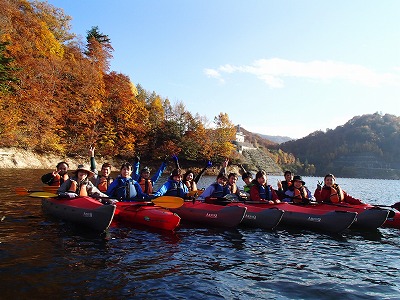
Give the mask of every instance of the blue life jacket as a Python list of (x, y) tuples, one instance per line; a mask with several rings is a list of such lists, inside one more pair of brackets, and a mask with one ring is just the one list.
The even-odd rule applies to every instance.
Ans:
[(230, 191), (228, 185), (222, 186), (216, 182), (211, 185), (214, 187), (214, 192), (212, 193), (210, 197), (214, 197), (218, 198), (219, 197), (223, 197), (228, 194), (230, 194)]
[(132, 199), (136, 197), (138, 193), (135, 186), (135, 181), (131, 178), (124, 180), (122, 178), (118, 178), (117, 180), (118, 182), (117, 187), (114, 192), (113, 196), (117, 198), (118, 199)]
[(258, 186), (259, 190), (259, 195), (261, 199), (270, 200), (272, 200), (272, 189), (270, 185), (268, 185), (265, 187), (261, 185)]
[(166, 193), (164, 194), (167, 196), (174, 196), (182, 198), (186, 197), (185, 196), (185, 194), (183, 184), (182, 182), (178, 182), (171, 180), (170, 179), (170, 184), (168, 189)]

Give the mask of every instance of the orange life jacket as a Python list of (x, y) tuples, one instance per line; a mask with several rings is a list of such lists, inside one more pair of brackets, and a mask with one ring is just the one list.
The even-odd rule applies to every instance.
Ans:
[(141, 186), (143, 193), (148, 194), (152, 194), (153, 192), (153, 188), (152, 183), (150, 179), (140, 178), (139, 185)]
[(108, 181), (106, 177), (102, 176), (100, 177), (99, 178), (97, 188), (102, 192), (106, 192), (108, 188)]
[(304, 186), (302, 186), (299, 188), (297, 188), (293, 186), (294, 195), (293, 198), (293, 202), (298, 203), (298, 202), (302, 202), (302, 199), (307, 199), (307, 192)]
[(56, 175), (53, 180), (51, 184), (49, 185), (54, 186), (59, 186), (57, 187), (61, 186), (62, 183), (69, 179), (69, 177), (67, 173), (63, 175), (63, 176), (62, 178), (60, 174), (56, 174)]
[(85, 184), (80, 184), (78, 189), (77, 181), (71, 181), (71, 185), (69, 189), (69, 192), (72, 192), (78, 194), (80, 196), (88, 196), (87, 187), (87, 185)]
[(335, 185), (330, 188), (330, 201), (333, 203), (338, 203), (343, 201), (344, 199), (344, 195), (343, 190), (339, 187), (340, 186), (335, 184)]

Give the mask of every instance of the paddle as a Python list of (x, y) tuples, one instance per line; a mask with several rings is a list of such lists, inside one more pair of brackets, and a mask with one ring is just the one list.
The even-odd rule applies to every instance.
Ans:
[(23, 196), (29, 195), (31, 193), (37, 192), (41, 192), (56, 193), (59, 187), (55, 186), (43, 186), (43, 190), (42, 191), (38, 190), (28, 190), (27, 188), (23, 187), (16, 187), (15, 190), (16, 194)]
[[(371, 204), (370, 205), (374, 207), (381, 208), (392, 208), (397, 210), (400, 211), (400, 202), (398, 202), (391, 205)], [(352, 204), (344, 202), (339, 203), (323, 202), (321, 203), (315, 202), (309, 204), (324, 204), (341, 207), (350, 207)]]
[(396, 202), (398, 203), (394, 203), (393, 205), (387, 205), (373, 204), (370, 205), (377, 207), (382, 207), (393, 208), (399, 211), (400, 211), (400, 202)]
[[(177, 208), (181, 207), (184, 203), (183, 199), (179, 197), (169, 196), (162, 196), (149, 200), (154, 204), (164, 208)], [(59, 195), (51, 193), (45, 192), (33, 192), (27, 195), (30, 197), (41, 198), (57, 198), (60, 196)], [(110, 199), (112, 198), (104, 197), (94, 197), (92, 198), (101, 199)], [(148, 202), (146, 201), (136, 201), (138, 202)], [(68, 199), (70, 198), (66, 198), (64, 199)]]
[(204, 190), (197, 190), (195, 191), (191, 191), (186, 195), (189, 197), (198, 196), (202, 194)]

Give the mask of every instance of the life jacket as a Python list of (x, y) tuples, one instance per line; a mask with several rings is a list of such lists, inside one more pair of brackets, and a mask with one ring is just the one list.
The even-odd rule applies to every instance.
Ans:
[(269, 185), (263, 186), (259, 184), (258, 185), (258, 189), (260, 198), (263, 199), (268, 200), (272, 200), (272, 187)]
[(114, 192), (115, 193), (111, 196), (118, 198), (116, 199), (131, 199), (136, 197), (137, 195), (137, 191), (135, 185), (135, 181), (131, 178), (125, 180), (125, 182), (122, 178), (118, 178), (117, 181), (117, 187)]
[(330, 188), (330, 198), (329, 198), (332, 203), (338, 203), (343, 201), (344, 199), (344, 195), (343, 191), (340, 187), (339, 185), (335, 184), (331, 187)]
[(294, 193), (293, 198), (293, 202), (298, 203), (304, 202), (302, 201), (306, 199), (307, 199), (307, 191), (305, 187), (303, 186), (299, 187), (301, 188), (295, 188), (293, 185), (290, 189), (294, 188), (293, 189)]
[(51, 186), (56, 186), (60, 187), (65, 181), (69, 179), (69, 175), (67, 173), (62, 176), (60, 174), (56, 174), (56, 175), (53, 179), (53, 180), (50, 185)]
[(72, 181), (71, 179), (71, 185), (68, 191), (68, 192), (72, 192), (75, 193), (80, 196), (88, 196), (87, 187), (87, 181), (84, 181), (77, 183), (78, 182), (74, 180)]
[(228, 186), (227, 185), (223, 186), (222, 186), (216, 182), (211, 185), (214, 187), (214, 192), (209, 196), (215, 198), (222, 197), (226, 196), (224, 195), (230, 194), (230, 190)]
[(113, 178), (109, 177), (100, 176), (100, 174), (96, 180), (95, 184), (100, 191), (105, 193), (107, 190), (109, 186), (113, 180)]
[(171, 179), (169, 188), (165, 194), (167, 196), (174, 196), (183, 198), (185, 197), (185, 193), (183, 187), (183, 183), (174, 181), (173, 182)]
[(151, 179), (147, 179), (140, 177), (138, 182), (141, 187), (142, 191), (147, 194), (152, 194), (153, 192), (153, 187)]
[(194, 190), (194, 188), (195, 182), (193, 181), (184, 181), (183, 183), (186, 185), (189, 191), (190, 192)]
[(237, 193), (238, 189), (237, 185), (236, 184), (230, 185), (229, 182), (226, 186), (229, 188), (230, 192), (230, 193), (235, 194)]
[(280, 182), (282, 183), (282, 188), (283, 192), (287, 191), (292, 185), (292, 181), (289, 181), (289, 182), (285, 180), (285, 181)]

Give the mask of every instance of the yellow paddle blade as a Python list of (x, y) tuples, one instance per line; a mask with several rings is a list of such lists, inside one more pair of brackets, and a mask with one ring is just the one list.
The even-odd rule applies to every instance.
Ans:
[(29, 194), (29, 197), (42, 198), (51, 198), (58, 197), (58, 195), (56, 194), (45, 192), (34, 192)]
[(184, 201), (183, 199), (179, 197), (169, 196), (161, 196), (151, 200), (154, 204), (165, 208), (177, 208), (181, 207), (184, 203)]

